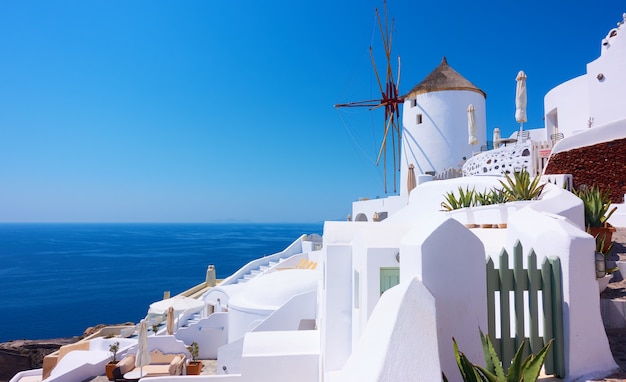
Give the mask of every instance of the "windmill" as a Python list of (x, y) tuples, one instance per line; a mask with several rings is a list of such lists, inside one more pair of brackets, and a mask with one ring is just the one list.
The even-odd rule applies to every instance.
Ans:
[(376, 164), (378, 166), (382, 157), (384, 172), (384, 188), (386, 194), (387, 192), (388, 143), (390, 145), (391, 151), (391, 157), (393, 161), (393, 177), (394, 193), (396, 192), (397, 178), (397, 173), (400, 167), (401, 141), (401, 123), (399, 107), (404, 101), (404, 97), (399, 95), (400, 69), (400, 59), (398, 56), (398, 77), (396, 82), (391, 63), (392, 37), (392, 32), (394, 25), (393, 18), (389, 25), (386, 2), (384, 2), (383, 7), (384, 19), (384, 23), (377, 8), (376, 11), (376, 17), (382, 39), (387, 64), (385, 77), (383, 82), (378, 71), (371, 45), (369, 50), (373, 69), (380, 89), (381, 97), (376, 99), (344, 103), (333, 105), (337, 108), (350, 107), (367, 107), (371, 110), (379, 108), (384, 108), (384, 131), (383, 138), (378, 153)]

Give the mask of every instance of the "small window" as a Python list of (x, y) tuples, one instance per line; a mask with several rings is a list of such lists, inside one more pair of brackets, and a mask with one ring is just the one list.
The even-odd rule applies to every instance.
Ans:
[(422, 114), (417, 114), (416, 119), (416, 123), (418, 124), (422, 124)]
[(416, 107), (417, 105), (417, 101), (416, 99), (412, 99), (411, 102), (411, 107)]

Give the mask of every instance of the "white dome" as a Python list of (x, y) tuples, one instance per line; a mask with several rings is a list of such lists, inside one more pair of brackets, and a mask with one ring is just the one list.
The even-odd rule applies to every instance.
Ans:
[(276, 310), (294, 296), (306, 292), (316, 289), (322, 273), (317, 270), (291, 269), (289, 270), (277, 271), (249, 281), (241, 291), (230, 298), (229, 303), (229, 307), (243, 310)]

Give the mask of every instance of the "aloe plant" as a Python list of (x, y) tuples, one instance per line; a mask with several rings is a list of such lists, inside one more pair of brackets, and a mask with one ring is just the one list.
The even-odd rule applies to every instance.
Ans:
[(534, 200), (538, 198), (546, 184), (539, 184), (541, 178), (537, 177), (531, 179), (530, 173), (525, 169), (518, 172), (514, 172), (513, 177), (506, 173), (505, 172), (506, 182), (500, 181), (502, 186), (502, 190), (508, 201), (515, 201)]
[(473, 188), (470, 190), (468, 186), (464, 191), (460, 185), (458, 188), (459, 195), (458, 197), (452, 192), (448, 192), (444, 195), (445, 201), (441, 203), (442, 208), (447, 211), (449, 211), (466, 207), (470, 207), (476, 205), (475, 198), (476, 190)]
[(580, 187), (579, 190), (574, 190), (574, 194), (580, 198), (583, 201), (585, 213), (585, 227), (603, 227), (606, 222), (618, 207), (611, 208), (610, 192), (608, 190), (603, 193), (597, 186), (592, 186), (591, 188), (585, 187)]
[[(458, 367), (464, 382), (532, 382), (537, 380), (545, 359), (553, 340), (551, 340), (535, 355), (530, 355), (525, 359), (523, 359), (524, 349), (526, 344), (525, 340), (518, 349), (506, 373), (497, 355), (490, 339), (480, 331), (480, 335), (486, 364), (485, 367), (472, 364), (464, 353), (460, 352), (454, 337), (453, 340), (455, 355)], [(443, 380), (448, 381), (444, 373)]]

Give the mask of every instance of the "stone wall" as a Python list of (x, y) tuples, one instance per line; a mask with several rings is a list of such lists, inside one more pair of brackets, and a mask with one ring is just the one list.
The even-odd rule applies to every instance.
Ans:
[(575, 189), (584, 184), (588, 186), (594, 185), (604, 191), (610, 190), (611, 202), (616, 203), (623, 203), (626, 190), (626, 138), (593, 145), (558, 153), (552, 156), (545, 170), (544, 174), (572, 174)]
[(47, 355), (56, 351), (63, 345), (75, 342), (79, 337), (67, 338), (41, 340), (22, 340), (12, 341), (0, 344), (0, 381), (7, 381), (20, 371), (38, 368), (42, 367), (43, 358)]

